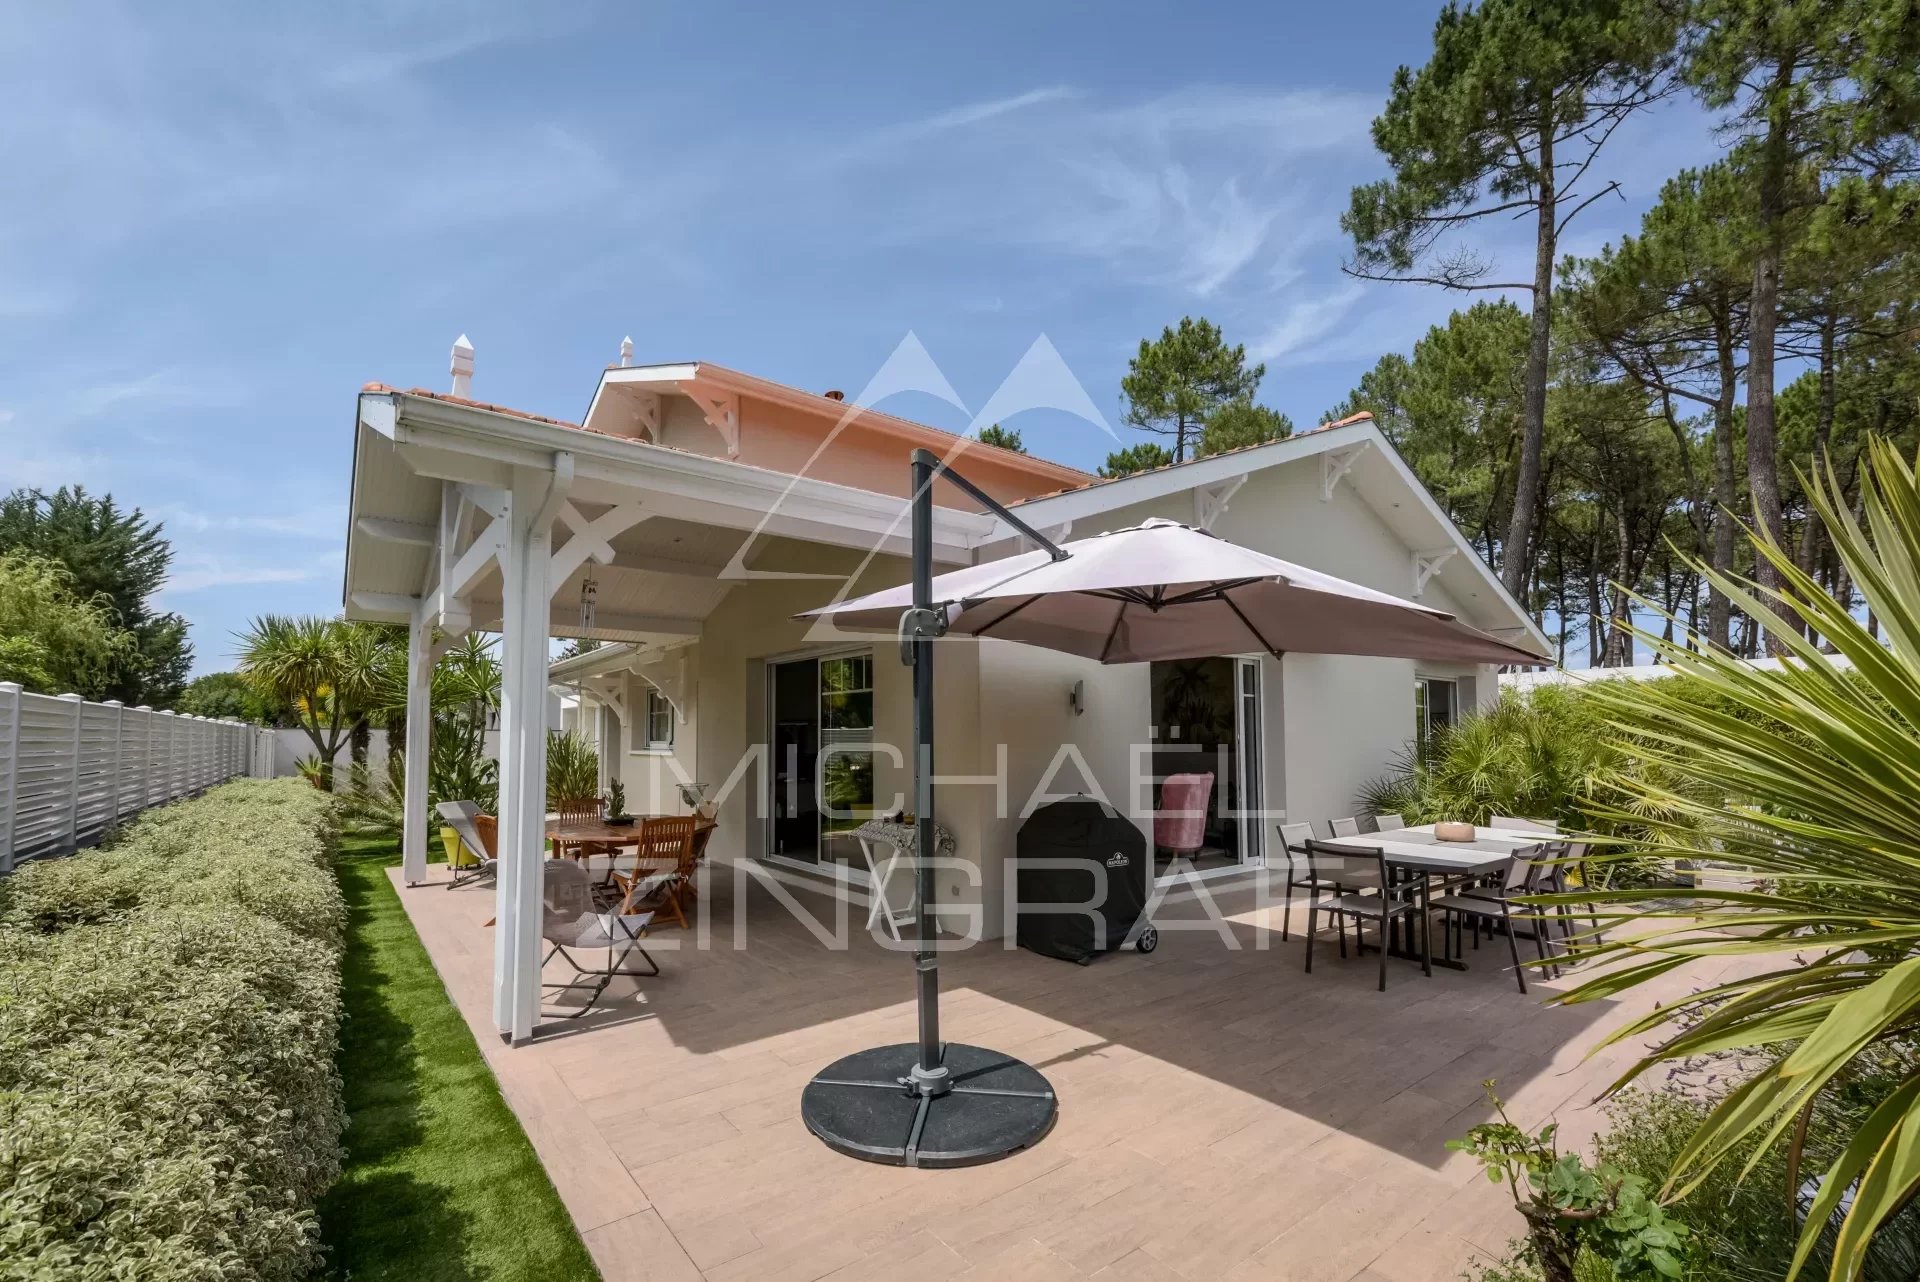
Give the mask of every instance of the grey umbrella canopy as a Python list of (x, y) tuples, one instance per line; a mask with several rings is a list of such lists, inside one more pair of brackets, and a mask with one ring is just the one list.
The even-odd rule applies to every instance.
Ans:
[[(1246, 548), (1190, 526), (1156, 518), (1134, 527), (1062, 544), (1062, 557), (1042, 549), (942, 575), (932, 580), (932, 601), (945, 608), (948, 633), (1017, 641), (1114, 663), (1254, 652), (1341, 654), (1475, 663), (1541, 665), (1550, 662), (1540, 654), (1474, 629), (1447, 613)], [(913, 601), (910, 584), (806, 612), (854, 630), (893, 630)]]

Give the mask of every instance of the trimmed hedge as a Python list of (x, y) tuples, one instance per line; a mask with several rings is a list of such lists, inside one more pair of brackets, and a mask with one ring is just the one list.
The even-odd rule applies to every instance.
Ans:
[(334, 800), (299, 780), (239, 781), (142, 816), (108, 846), (65, 859), (33, 864), (0, 881), (0, 1280), (133, 1279), (167, 1282), (305, 1279), (321, 1261), (313, 1205), (339, 1172), (344, 1116), (336, 1067), (344, 904), (330, 865), (335, 825)]

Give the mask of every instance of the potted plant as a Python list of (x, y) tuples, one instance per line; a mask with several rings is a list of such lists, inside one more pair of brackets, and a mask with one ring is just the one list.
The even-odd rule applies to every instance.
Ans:
[(613, 826), (631, 826), (634, 822), (634, 817), (626, 812), (626, 798), (623, 780), (614, 778), (609, 781), (606, 802), (606, 822)]

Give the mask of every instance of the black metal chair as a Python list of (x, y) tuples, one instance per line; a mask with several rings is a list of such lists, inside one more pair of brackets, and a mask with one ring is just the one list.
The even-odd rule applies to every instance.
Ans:
[[(1327, 891), (1316, 890), (1310, 900), (1306, 936), (1306, 972), (1311, 973), (1319, 914), (1333, 914), (1340, 926), (1341, 956), (1346, 957), (1345, 923), (1352, 920), (1357, 949), (1362, 948), (1361, 922), (1371, 920), (1378, 924), (1380, 960), (1379, 991), (1385, 991), (1390, 934), (1396, 921), (1410, 917), (1418, 924), (1421, 940), (1423, 973), (1431, 977), (1430, 925), (1422, 878), (1394, 879), (1381, 848), (1351, 848), (1310, 840), (1305, 844), (1310, 880)], [(1352, 891), (1339, 888), (1358, 885), (1378, 887), (1369, 891)]]

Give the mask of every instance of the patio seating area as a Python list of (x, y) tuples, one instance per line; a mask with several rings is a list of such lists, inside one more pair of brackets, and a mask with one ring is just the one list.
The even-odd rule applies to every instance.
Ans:
[[(1584, 1059), (1596, 1039), (1630, 1013), (1715, 979), (1705, 970), (1638, 989), (1630, 1002), (1546, 1010), (1539, 998), (1564, 983), (1544, 977), (1517, 993), (1503, 946), (1467, 954), (1467, 970), (1437, 970), (1429, 980), (1403, 961), (1381, 994), (1376, 955), (1342, 957), (1324, 936), (1311, 976), (1301, 968), (1306, 899), (1296, 890), (1288, 943), (1278, 908), (1259, 908), (1251, 891), (1223, 892), (1215, 900), (1238, 947), (1227, 948), (1198, 902), (1169, 902), (1154, 912), (1163, 942), (1147, 957), (1128, 950), (1083, 968), (992, 944), (943, 956), (945, 1035), (1015, 1054), (1046, 1073), (1060, 1096), (1059, 1123), (1040, 1144), (1005, 1161), (957, 1171), (914, 1171), (848, 1160), (809, 1135), (799, 1119), (801, 1088), (822, 1065), (850, 1051), (912, 1035), (912, 967), (861, 929), (862, 909), (798, 890), (772, 889), (724, 860), (703, 872), (694, 930), (658, 929), (646, 939), (660, 976), (614, 979), (595, 1009), (509, 1050), (492, 1019), (494, 891), (484, 884), (448, 890), (445, 869), (419, 887), (394, 879), (409, 916), (607, 1279), (1026, 1278), (1283, 1278), (1383, 1282), (1455, 1278), (1472, 1256), (1498, 1256), (1520, 1226), (1503, 1191), (1444, 1143), (1488, 1116), (1481, 1083), (1491, 1077), (1521, 1123), (1557, 1114), (1567, 1143), (1580, 1144), (1601, 1120), (1589, 1101), (1628, 1062), (1631, 1047)], [(829, 948), (782, 898), (832, 929), (836, 910), (849, 914), (849, 948)]]

